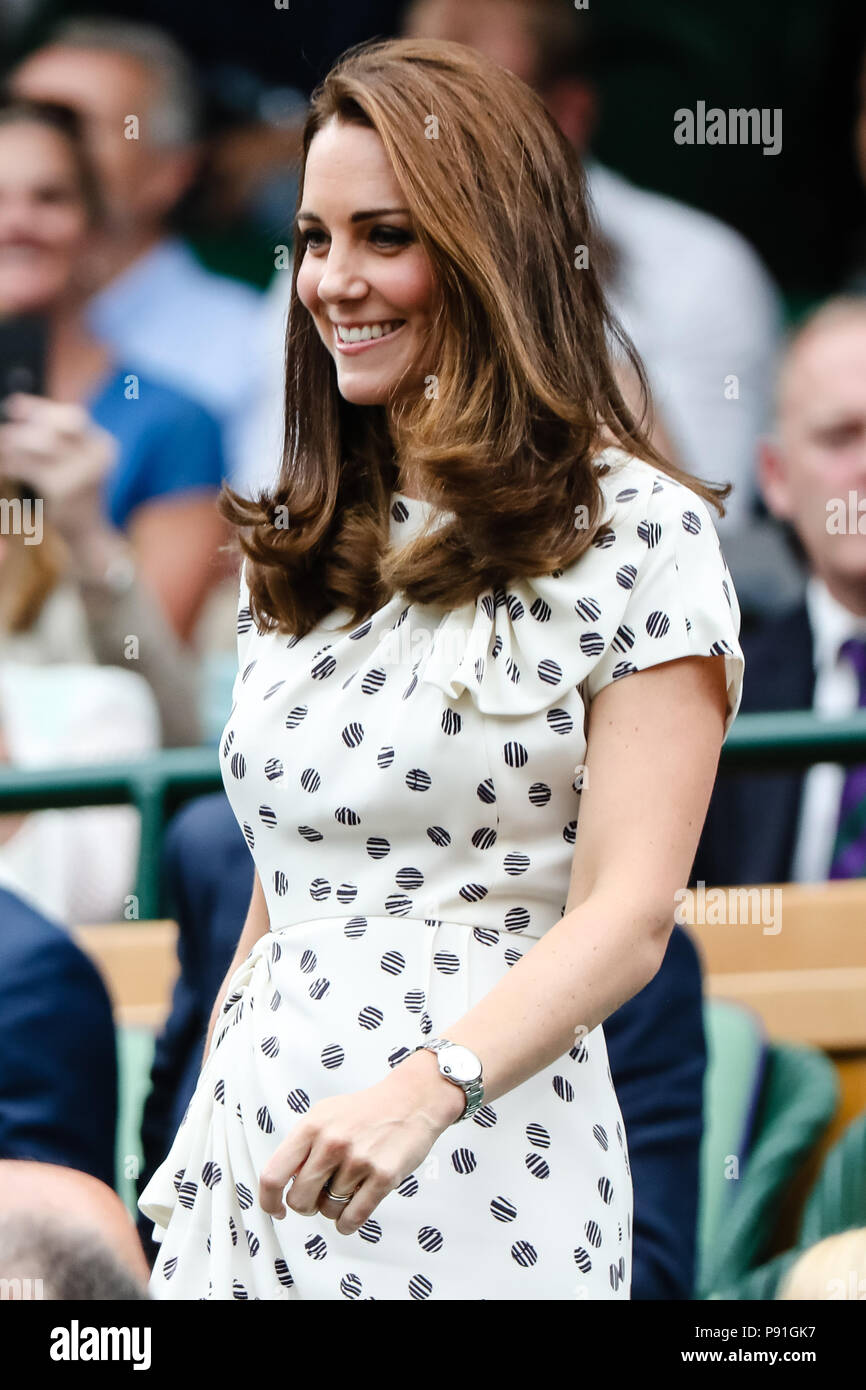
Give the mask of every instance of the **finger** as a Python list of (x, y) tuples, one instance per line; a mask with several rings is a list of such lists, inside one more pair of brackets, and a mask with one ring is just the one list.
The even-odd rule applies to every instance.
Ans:
[[(326, 1219), (331, 1220), (337, 1225), (354, 1201), (354, 1193), (351, 1202), (338, 1202), (328, 1196), (327, 1192), (323, 1189), (321, 1193), (317, 1209)], [(344, 1186), (338, 1187), (335, 1179), (332, 1184), (337, 1192), (347, 1192), (352, 1189)]]
[(7, 415), (17, 422), (31, 421), (65, 436), (77, 436), (87, 428), (90, 418), (87, 409), (77, 402), (61, 402), (23, 392), (16, 392), (7, 397), (4, 403)]
[(40, 495), (45, 496), (46, 488), (50, 491), (56, 486), (56, 477), (52, 476), (49, 465), (43, 460), (24, 455), (17, 452), (6, 452), (0, 446), (0, 475), (4, 484), (25, 483), (31, 487)]
[(336, 1194), (352, 1197), (365, 1177), (364, 1173), (358, 1173), (354, 1176), (350, 1176), (345, 1169), (341, 1169), (337, 1172), (332, 1172), (321, 1189), (316, 1209), (329, 1219), (336, 1221), (346, 1209), (349, 1203), (344, 1201), (339, 1201), (329, 1195), (328, 1188), (332, 1189)]
[(344, 1135), (334, 1134), (323, 1128), (321, 1122), (313, 1123), (307, 1120), (310, 1143), (303, 1162), (297, 1166), (291, 1191), (286, 1198), (287, 1205), (299, 1214), (312, 1215), (318, 1211), (323, 1188), (328, 1180), (338, 1171), (347, 1175), (349, 1182), (345, 1190), (338, 1187), (337, 1191), (351, 1191), (368, 1171), (368, 1165), (351, 1156), (349, 1142)]
[(310, 1153), (311, 1141), (307, 1134), (293, 1134), (281, 1143), (267, 1161), (260, 1175), (259, 1184), (259, 1201), (263, 1211), (282, 1219), (286, 1214), (283, 1197), (286, 1187)]
[(290, 1192), (286, 1198), (287, 1205), (293, 1210), (302, 1215), (313, 1215), (320, 1209), (326, 1183), (330, 1182), (337, 1192), (352, 1192), (361, 1180), (360, 1174), (353, 1180), (349, 1179), (344, 1186), (337, 1186), (333, 1175), (340, 1158), (332, 1155), (321, 1161), (313, 1151), (296, 1175)]
[(58, 446), (58, 437), (45, 427), (44, 422), (28, 420), (0, 425), (0, 450), (4, 455), (9, 454), (31, 457), (43, 462), (49, 462), (56, 457)]
[(61, 435), (68, 438), (76, 438), (85, 433), (90, 423), (90, 417), (86, 408), (77, 403), (49, 401), (45, 403), (51, 408), (51, 412), (47, 417), (50, 423), (52, 414), (54, 426)]
[[(335, 1228), (338, 1233), (346, 1235), (352, 1234), (367, 1221), (384, 1197), (399, 1184), (389, 1179), (368, 1177), (360, 1183), (350, 1203), (345, 1203), (335, 1222)], [(334, 1187), (339, 1191), (348, 1191), (348, 1189)]]
[(2, 404), (4, 413), (11, 419), (28, 419), (33, 410), (39, 407), (33, 404), (41, 399), (31, 393), (16, 391), (3, 398)]

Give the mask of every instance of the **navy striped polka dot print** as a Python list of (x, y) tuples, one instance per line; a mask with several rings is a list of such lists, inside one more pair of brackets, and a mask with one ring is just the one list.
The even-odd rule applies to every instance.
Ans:
[[(609, 1069), (603, 1026), (575, 1034), (574, 1046), (534, 1076), (442, 1134), (424, 1159), (349, 1237), (321, 1214), (273, 1219), (258, 1206), (259, 1174), (276, 1147), (320, 1100), (370, 1088), (413, 1050), (471, 1010), (564, 914), (579, 820), (587, 708), (602, 687), (642, 669), (688, 655), (724, 655), (728, 689), (727, 733), (740, 702), (743, 666), (736, 595), (708, 508), (700, 496), (647, 463), (611, 448), (599, 458), (606, 524), (571, 567), (492, 590), (454, 610), (411, 604), (400, 593), (361, 625), (337, 608), (303, 639), (259, 632), (251, 618), (245, 578), (240, 575), (237, 676), (219, 753), (226, 791), (259, 872), (271, 926), (234, 974), (196, 1090), (173, 1144), (139, 1200), (161, 1241), (149, 1288), (156, 1299), (628, 1299), (631, 1285), (633, 1197), (626, 1133)], [(396, 546), (443, 519), (428, 502), (393, 494), (390, 543)]]

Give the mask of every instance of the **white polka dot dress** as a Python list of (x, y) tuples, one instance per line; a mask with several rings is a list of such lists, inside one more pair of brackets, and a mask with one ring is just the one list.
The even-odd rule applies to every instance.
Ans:
[[(272, 925), (235, 974), (192, 1100), (168, 1154), (139, 1199), (161, 1245), (149, 1286), (156, 1299), (626, 1299), (630, 1296), (633, 1198), (626, 1139), (601, 1025), (520, 1086), (444, 1131), (424, 1161), (347, 1237), (321, 1214), (273, 1219), (258, 1206), (258, 1176), (275, 1147), (318, 1100), (371, 1087), (421, 1043), (466, 1014), (564, 913), (579, 814), (585, 707), (605, 684), (636, 670), (691, 654), (725, 654), (730, 727), (740, 703), (743, 667), (737, 599), (707, 505), (698, 495), (647, 464), (612, 448), (602, 455), (607, 526), (573, 566), (532, 580), (520, 580), (453, 611), (410, 604), (400, 595), (354, 628), (348, 611), (338, 608), (303, 639), (257, 631), (241, 576), (238, 674), (220, 751), (225, 787), (257, 865)], [(428, 504), (395, 492), (391, 512), (392, 544), (442, 520)]]

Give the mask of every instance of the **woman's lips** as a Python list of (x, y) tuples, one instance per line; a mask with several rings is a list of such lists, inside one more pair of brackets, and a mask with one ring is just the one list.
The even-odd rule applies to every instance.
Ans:
[(388, 343), (396, 337), (402, 329), (406, 327), (405, 321), (396, 329), (387, 334), (377, 338), (349, 343), (342, 342), (338, 337), (335, 324), (333, 327), (335, 347), (341, 353), (350, 355)]

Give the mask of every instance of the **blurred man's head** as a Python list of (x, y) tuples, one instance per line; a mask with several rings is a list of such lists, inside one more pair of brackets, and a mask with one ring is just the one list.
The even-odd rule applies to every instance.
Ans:
[(400, 33), (406, 37), (447, 39), (471, 46), (516, 74), (541, 95), (557, 123), (580, 154), (586, 151), (595, 121), (595, 100), (589, 72), (589, 12), (576, 10), (572, 0), (460, 0), (412, 0), (404, 15)]
[(6, 86), (15, 95), (64, 103), (81, 114), (91, 155), (98, 169), (109, 214), (118, 234), (157, 229), (190, 185), (198, 163), (199, 102), (193, 71), (174, 41), (157, 29), (110, 19), (72, 20), (58, 27), (45, 45), (32, 53), (11, 73)]
[(0, 1296), (8, 1298), (79, 1299), (146, 1299), (149, 1270), (133, 1220), (117, 1193), (96, 1178), (78, 1170), (36, 1161), (0, 1159)]
[(853, 612), (866, 613), (866, 299), (833, 299), (810, 316), (796, 332), (782, 361), (777, 386), (775, 437), (763, 442), (760, 451), (760, 483), (769, 511), (792, 527), (810, 571), (824, 579), (834, 596)]

